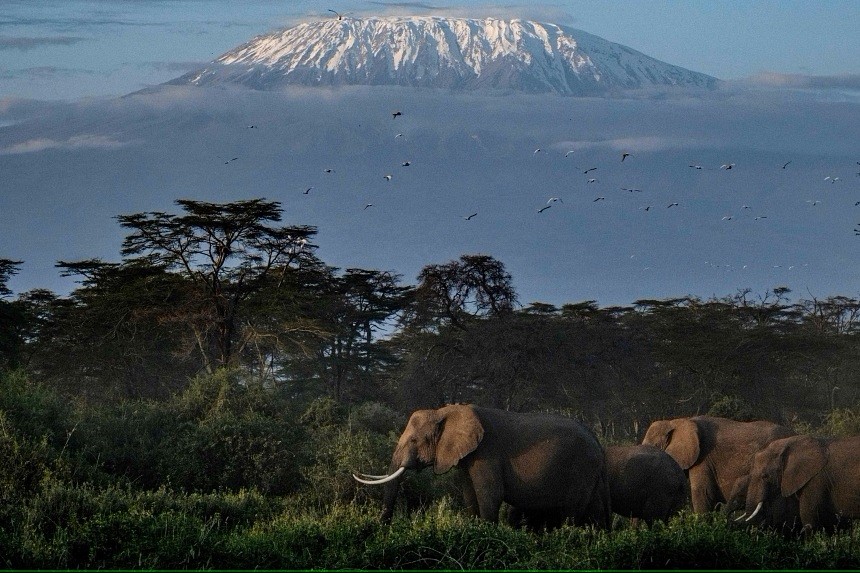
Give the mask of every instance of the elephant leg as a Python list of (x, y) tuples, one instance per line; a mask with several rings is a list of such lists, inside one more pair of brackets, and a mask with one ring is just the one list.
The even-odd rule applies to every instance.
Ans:
[(463, 500), (467, 513), (472, 516), (479, 516), (479, 506), (476, 492), (474, 486), (468, 476), (466, 475), (463, 486)]
[(498, 522), (500, 508), (504, 498), (504, 490), (501, 478), (501, 468), (487, 460), (475, 460), (468, 465), (466, 473), (475, 495), (475, 502), (478, 514), (481, 518), (494, 523)]
[(700, 467), (698, 468), (691, 468), (689, 476), (691, 491), (691, 497), (693, 512), (699, 514), (710, 512), (714, 508), (718, 499), (716, 483), (712, 476)]

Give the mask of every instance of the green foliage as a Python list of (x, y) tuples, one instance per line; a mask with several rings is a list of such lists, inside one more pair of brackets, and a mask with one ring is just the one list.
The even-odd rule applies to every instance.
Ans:
[(833, 410), (827, 414), (821, 428), (821, 433), (828, 436), (840, 437), (860, 435), (860, 405), (853, 408), (843, 408)]
[(740, 421), (751, 421), (755, 419), (761, 419), (755, 413), (750, 404), (745, 400), (733, 395), (726, 395), (722, 396), (715, 396), (713, 401), (707, 413), (708, 415), (728, 418)]
[(121, 488), (100, 489), (54, 486), (24, 506), (21, 526), (11, 533), (7, 530), (0, 560), (8, 567), (156, 568), (367, 569), (413, 570), (417, 569), (468, 570), (737, 568), (741, 569), (794, 568), (855, 568), (860, 566), (860, 552), (855, 541), (860, 528), (838, 535), (814, 535), (801, 540), (786, 539), (772, 533), (731, 527), (718, 515), (697, 516), (685, 514), (651, 528), (626, 528), (609, 532), (568, 525), (546, 533), (535, 533), (468, 517), (442, 500), (424, 511), (396, 517), (390, 526), (381, 525), (372, 509), (358, 504), (335, 504), (319, 509), (271, 505), (256, 493), (222, 494), (217, 504), (211, 496), (187, 495), (163, 489), (147, 494)]

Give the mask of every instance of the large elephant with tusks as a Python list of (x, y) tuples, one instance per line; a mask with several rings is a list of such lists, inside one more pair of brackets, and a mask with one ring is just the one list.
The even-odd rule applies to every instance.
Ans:
[(464, 493), (465, 504), (470, 513), (496, 523), (502, 502), (522, 509), (555, 512), (579, 524), (593, 524), (604, 529), (610, 525), (610, 497), (603, 449), (593, 434), (579, 422), (560, 416), (536, 413), (518, 413), (457, 403), (437, 409), (418, 410), (412, 414), (393, 452), (388, 474), (384, 476), (353, 475), (359, 482), (370, 484), (385, 484), (382, 520), (388, 522), (392, 518), (403, 472), (432, 466), (438, 475), (457, 466), (465, 475)]

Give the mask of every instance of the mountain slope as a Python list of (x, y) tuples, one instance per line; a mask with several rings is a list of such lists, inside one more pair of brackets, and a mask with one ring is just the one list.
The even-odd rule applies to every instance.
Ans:
[(209, 85), (226, 83), (243, 85), (260, 90), (276, 89), (288, 85), (396, 85), (464, 90), (491, 89), (557, 93), (565, 95), (597, 95), (620, 90), (671, 86), (701, 88), (714, 88), (718, 79), (665, 63), (626, 47), (581, 31), (557, 25), (521, 20), (440, 18), (436, 17), (387, 18), (330, 19), (305, 23), (256, 38), (221, 56), (210, 65), (169, 82), (173, 84)]

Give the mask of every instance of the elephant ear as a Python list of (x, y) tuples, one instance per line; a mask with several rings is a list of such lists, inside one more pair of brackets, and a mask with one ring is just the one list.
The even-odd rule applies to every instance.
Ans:
[(484, 430), (478, 417), (471, 406), (461, 405), (453, 405), (441, 409), (440, 434), (437, 445), (434, 471), (438, 474), (448, 471), (464, 457), (476, 449), (483, 437)]
[(823, 444), (817, 439), (805, 436), (798, 439), (787, 438), (781, 457), (782, 465), (782, 476), (780, 482), (781, 493), (784, 498), (795, 494), (823, 469), (827, 461), (827, 453)]
[(681, 467), (682, 469), (687, 470), (691, 467), (698, 461), (700, 453), (700, 441), (699, 426), (695, 421), (688, 419), (679, 419), (674, 421), (667, 435), (667, 444), (664, 450), (671, 455)]

